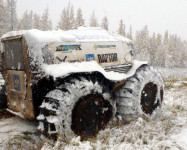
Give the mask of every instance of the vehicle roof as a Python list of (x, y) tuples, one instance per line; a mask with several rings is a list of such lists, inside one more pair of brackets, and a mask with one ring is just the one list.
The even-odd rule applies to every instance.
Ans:
[(26, 40), (33, 40), (31, 39), (37, 40), (37, 41), (42, 43), (61, 42), (78, 42), (103, 41), (124, 41), (128, 43), (132, 41), (131, 40), (123, 36), (117, 34), (111, 33), (98, 27), (79, 27), (78, 29), (65, 31), (61, 30), (54, 31), (56, 30), (50, 31), (42, 31), (35, 29), (29, 30), (25, 30), (15, 31), (9, 32), (1, 37), (1, 41), (8, 38), (22, 36), (24, 35), (26, 38)]

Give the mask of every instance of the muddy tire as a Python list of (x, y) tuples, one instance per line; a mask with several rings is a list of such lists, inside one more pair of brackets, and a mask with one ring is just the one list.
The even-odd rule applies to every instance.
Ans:
[(81, 78), (72, 79), (66, 82), (47, 94), (45, 100), (40, 107), (41, 109), (40, 114), (37, 118), (40, 124), (38, 129), (51, 135), (53, 134), (57, 134), (64, 139), (68, 140), (75, 134), (80, 136), (84, 138), (95, 136), (98, 132), (106, 127), (106, 126), (115, 115), (116, 111), (115, 104), (112, 100), (109, 88), (101, 82), (97, 81), (97, 79), (80, 77)]
[(117, 114), (118, 118), (119, 118), (127, 122), (128, 122), (135, 119), (141, 115), (144, 114), (151, 115), (155, 110), (160, 108), (163, 101), (164, 88), (162, 79), (159, 73), (152, 67), (146, 66), (142, 66), (136, 71), (135, 75), (127, 79), (126, 83), (121, 88), (116, 94), (116, 100)]

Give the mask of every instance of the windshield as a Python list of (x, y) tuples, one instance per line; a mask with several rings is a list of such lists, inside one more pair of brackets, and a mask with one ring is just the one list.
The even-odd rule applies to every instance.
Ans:
[(12, 70), (24, 70), (23, 56), (22, 49), (21, 39), (17, 39), (13, 40), (9, 40), (4, 42), (5, 52), (6, 59), (6, 63), (7, 69)]

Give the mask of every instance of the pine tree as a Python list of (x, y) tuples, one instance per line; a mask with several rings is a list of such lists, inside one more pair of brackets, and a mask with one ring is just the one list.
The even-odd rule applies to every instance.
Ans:
[(150, 49), (149, 36), (149, 32), (147, 26), (145, 26), (141, 31), (137, 31), (136, 36), (134, 43), (135, 48), (137, 56), (138, 59), (141, 60), (145, 60), (150, 61)]
[(169, 47), (168, 51), (169, 51), (168, 53), (170, 57), (169, 58), (169, 67), (180, 67), (185, 66), (186, 53), (185, 51), (187, 48), (187, 47), (184, 47), (184, 43), (186, 43), (180, 39), (177, 35), (170, 35), (169, 42)]
[(125, 28), (125, 24), (124, 24), (122, 19), (121, 18), (118, 30), (118, 34), (123, 35), (121, 36), (126, 36)]
[(68, 30), (67, 23), (68, 25), (67, 21), (67, 17), (68, 17), (66, 9), (64, 8), (61, 14), (60, 20), (58, 24), (59, 28), (63, 30)]
[(182, 51), (183, 49), (183, 55), (182, 53), (183, 57), (180, 59), (183, 59), (183, 65), (180, 67), (187, 67), (187, 41), (183, 41), (182, 45), (183, 43)]
[(28, 27), (29, 29), (33, 29), (33, 13), (34, 12), (30, 11), (28, 21)]
[(75, 29), (76, 28), (74, 14), (74, 9), (72, 5), (70, 10), (69, 17), (69, 28), (67, 29)]
[(169, 42), (168, 31), (166, 30), (164, 37), (164, 44), (167, 44)]
[(25, 11), (19, 23), (19, 28), (18, 26), (19, 30), (27, 30), (28, 28), (27, 29), (28, 25), (28, 20), (29, 14), (28, 16), (28, 11)]
[(76, 28), (78, 28), (80, 26), (84, 26), (84, 21), (81, 8), (80, 7), (77, 11), (76, 22)]
[(44, 11), (44, 12), (41, 18), (41, 22), (40, 26), (41, 24), (40, 29), (44, 31), (49, 30), (53, 29), (52, 28), (52, 23), (50, 19), (49, 18), (49, 11), (47, 7)]
[(101, 26), (103, 29), (108, 30), (109, 23), (108, 22), (108, 18), (105, 16), (102, 21)]
[(133, 40), (132, 33), (132, 26), (130, 26), (129, 32), (127, 34), (127, 38), (128, 38), (132, 40)]
[(92, 27), (98, 27), (99, 26), (98, 21), (95, 15), (95, 12), (93, 11), (90, 17), (90, 21), (89, 25)]
[(41, 27), (40, 22), (40, 16), (39, 15), (35, 13), (33, 16), (33, 28), (36, 29), (40, 29), (40, 25)]
[(74, 15), (74, 11), (73, 6), (69, 5), (71, 4), (69, 3), (67, 8), (64, 8), (61, 14), (60, 21), (59, 19), (58, 27), (63, 30), (68, 30), (76, 28), (75, 20)]
[(5, 7), (6, 7), (5, 10), (4, 14), (6, 18), (5, 25), (6, 23), (6, 30), (9, 31), (17, 30), (18, 26), (17, 16), (16, 11), (16, 1), (14, 0), (7, 0)]
[(164, 67), (168, 67), (169, 65), (170, 56), (169, 51), (169, 42), (168, 31), (166, 31), (164, 35), (164, 37), (162, 45), (162, 55), (163, 59), (162, 57), (163, 61), (162, 66)]
[(156, 51), (157, 53), (157, 46), (155, 42), (156, 40), (156, 35), (154, 32), (153, 35), (149, 38), (150, 40), (149, 41), (150, 49), (149, 47), (150, 57), (150, 64), (152, 65), (156, 65), (156, 61), (155, 61), (157, 56)]
[(6, 21), (5, 14), (6, 10), (5, 5), (3, 0), (0, 0), (0, 36), (1, 36), (6, 32), (5, 27), (6, 29)]
[(156, 58), (155, 59), (156, 65), (161, 67), (162, 66), (164, 65), (164, 58), (162, 48), (163, 43), (162, 42), (162, 35), (158, 33), (156, 36), (155, 42), (156, 46), (156, 53), (155, 51), (156, 55)]
[(149, 33), (146, 25), (142, 30), (136, 32), (135, 41), (134, 39), (134, 44), (136, 52), (137, 59), (143, 60), (147, 60), (153, 65), (163, 67), (182, 67), (187, 66), (187, 43), (186, 41), (182, 41), (177, 35), (169, 35), (167, 30), (162, 39), (162, 35), (158, 33), (157, 36), (154, 32), (153, 35), (149, 37)]

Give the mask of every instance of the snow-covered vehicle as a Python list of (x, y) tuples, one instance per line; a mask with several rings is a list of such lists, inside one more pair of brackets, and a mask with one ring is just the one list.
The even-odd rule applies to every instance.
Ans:
[(107, 31), (97, 28), (80, 28), (76, 30), (64, 31), (44, 31), (34, 30), (11, 32), (4, 35), (1, 39), (2, 44), (1, 48), (3, 64), (3, 74), (5, 81), (7, 105), (8, 109), (20, 113), (26, 118), (33, 119), (37, 119), (39, 123), (38, 129), (44, 133), (53, 136), (57, 135), (67, 140), (75, 134), (84, 138), (96, 135), (102, 129), (103, 129), (116, 118), (125, 121), (130, 121), (143, 114), (151, 115), (157, 107), (160, 108), (163, 100), (163, 82), (161, 77), (157, 71), (148, 65), (147, 62), (134, 60), (135, 55), (131, 40), (119, 35), (108, 33)]

